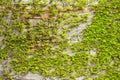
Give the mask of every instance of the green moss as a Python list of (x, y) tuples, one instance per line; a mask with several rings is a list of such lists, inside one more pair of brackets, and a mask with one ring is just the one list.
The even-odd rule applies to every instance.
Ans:
[[(0, 35), (5, 37), (4, 38), (1, 42), (0, 44), (0, 48), (4, 43), (6, 46), (4, 49), (0, 49), (0, 60), (1, 62), (10, 58), (10, 63), (11, 65), (10, 70), (16, 72), (16, 74), (20, 74), (19, 73), (23, 75), (30, 71), (34, 73), (38, 73), (39, 72), (42, 76), (53, 77), (58, 77), (62, 80), (75, 80), (75, 78), (81, 76), (96, 75), (102, 70), (106, 71), (106, 73), (101, 75), (94, 79), (97, 80), (102, 80), (106, 79), (111, 80), (119, 80), (119, 71), (117, 70), (120, 66), (119, 58), (120, 56), (120, 38), (119, 17), (120, 19), (119, 10), (119, 1), (117, 0), (112, 1), (106, 0), (105, 1), (101, 0), (100, 0), (100, 4), (90, 7), (91, 10), (94, 10), (94, 14), (93, 20), (89, 27), (84, 30), (83, 35), (83, 39), (81, 42), (77, 42), (70, 45), (68, 42), (67, 36), (67, 32), (71, 31), (73, 27), (78, 27), (81, 23), (85, 23), (88, 19), (89, 13), (86, 13), (82, 15), (79, 15), (79, 12), (81, 12), (81, 10), (84, 10), (85, 6), (88, 2), (85, 0), (77, 0), (79, 1), (71, 0), (65, 0), (59, 3), (53, 3), (53, 1), (52, 0), (49, 4), (45, 1), (40, 1), (36, 0), (32, 3), (31, 4), (26, 4), (16, 3), (15, 5), (11, 4), (11, 0), (9, 2), (6, 0), (2, 0), (0, 3), (5, 4), (3, 9), (0, 4)], [(64, 53), (62, 52), (68, 48), (69, 48), (76, 54), (73, 56), (69, 56), (68, 54), (70, 53)], [(12, 76), (11, 76), (9, 71), (5, 72), (5, 79), (10, 80), (12, 80)], [(96, 56), (90, 56), (89, 51), (94, 49), (97, 49)], [(41, 20), (34, 26), (32, 26), (33, 22), (30, 22), (30, 19)], [(29, 5), (33, 8), (29, 10), (25, 8)], [(3, 20), (8, 18), (9, 17), (10, 21)], [(111, 64), (111, 60), (113, 60), (115, 64)], [(61, 28), (61, 33), (58, 34), (58, 32)], [(12, 12), (12, 16), (10, 18), (10, 12)], [(53, 49), (55, 46), (59, 46), (57, 48)], [(58, 10), (58, 6), (60, 6), (59, 8)], [(67, 28), (65, 27), (68, 26)]]

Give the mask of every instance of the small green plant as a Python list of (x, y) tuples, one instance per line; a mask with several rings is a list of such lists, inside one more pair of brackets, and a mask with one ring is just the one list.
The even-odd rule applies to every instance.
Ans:
[[(119, 80), (119, 71), (120, 63), (119, 59), (120, 55), (120, 43), (119, 12), (119, 0), (99, 0), (100, 3), (91, 7), (91, 5), (87, 6), (87, 8), (94, 11), (94, 16), (92, 21), (90, 25), (83, 32), (82, 41), (69, 44), (69, 40), (67, 38), (67, 32), (71, 31), (75, 27), (79, 27), (79, 25), (88, 21), (89, 13), (83, 11), (86, 6), (89, 2), (86, 0), (69, 0), (59, 1), (54, 3), (54, 1), (47, 2), (47, 0), (34, 0), (34, 2), (26, 4), (19, 2), (12, 4), (11, 0), (0, 0), (0, 36), (5, 36), (0, 42), (0, 62), (4, 62), (4, 60), (10, 60), (7, 62), (11, 65), (7, 72), (4, 71), (5, 74), (1, 80), (13, 80), (13, 78), (10, 74), (13, 72), (23, 75), (30, 71), (34, 73), (39, 73), (45, 77), (58, 77), (62, 80), (75, 80), (76, 77), (85, 76), (89, 77), (89, 75), (96, 75), (100, 73), (103, 69), (105, 73), (95, 78), (95, 80), (103, 80), (107, 78), (109, 80)], [(76, 54), (70, 57), (69, 52), (63, 52), (69, 48), (70, 48), (72, 52)], [(92, 57), (90, 51), (96, 48), (96, 56)], [(38, 21), (35, 26), (31, 26), (34, 24), (34, 20)], [(32, 7), (29, 9), (25, 8), (28, 6)], [(1, 48), (4, 44), (5, 48)], [(81, 15), (81, 12), (86, 13)], [(112, 60), (115, 63), (111, 63)]]

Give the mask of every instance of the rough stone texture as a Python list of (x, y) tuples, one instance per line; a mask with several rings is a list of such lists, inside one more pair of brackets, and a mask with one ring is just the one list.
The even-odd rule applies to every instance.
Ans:
[(23, 4), (30, 3), (28, 2), (33, 2), (33, 0), (22, 0)]
[(97, 50), (95, 49), (91, 50), (89, 52), (90, 55), (95, 56), (96, 56), (96, 54)]
[(0, 77), (4, 76), (3, 75), (2, 72), (3, 74), (3, 68), (1, 63), (0, 65)]
[(34, 74), (30, 72), (22, 78), (25, 78), (23, 79), (30, 80), (59, 80), (56, 78), (52, 78), (52, 79), (48, 77), (44, 77), (38, 74)]
[[(81, 38), (82, 32), (86, 27), (87, 29), (87, 27), (92, 21), (93, 16), (94, 16), (93, 12), (88, 10), (88, 7), (94, 4), (95, 4), (99, 3), (96, 1), (87, 5), (86, 6), (86, 7), (84, 11), (79, 14), (82, 15), (86, 13), (89, 13), (89, 16), (87, 22), (85, 23), (80, 24), (79, 26), (74, 28), (69, 32), (67, 33), (67, 37), (70, 38), (74, 35), (78, 35), (78, 37), (74, 38), (74, 39), (69, 41), (70, 45), (71, 44), (75, 42), (81, 41), (82, 39)], [(59, 80), (56, 78), (52, 79), (44, 77), (40, 76), (42, 75), (37, 74), (33, 74), (29, 72), (28, 74), (24, 76), (25, 79), (30, 80)], [(70, 48), (67, 49), (62, 52), (69, 53), (70, 56), (74, 56), (75, 54), (74, 52), (73, 54)], [(89, 53), (94, 56), (96, 55), (96, 50), (90, 50)], [(76, 78), (76, 80), (84, 80), (85, 78), (85, 76), (80, 77)], [(33, 20), (32, 20), (33, 22), (35, 21)], [(35, 23), (36, 25), (36, 22)]]
[[(83, 23), (79, 25), (79, 26), (74, 28), (69, 32), (67, 33), (67, 37), (70, 38), (72, 38), (73, 35), (77, 35), (77, 37), (76, 37), (72, 40), (69, 41), (70, 45), (71, 44), (75, 42), (81, 41), (82, 39), (81, 38), (82, 32), (86, 27), (87, 29), (87, 27), (91, 22), (94, 15), (93, 12), (88, 10), (88, 7), (94, 4), (97, 4), (99, 2), (97, 1), (91, 3), (87, 5), (86, 6), (86, 7), (84, 11), (79, 14), (81, 15), (87, 13), (89, 13), (90, 14), (86, 23)], [(59, 80), (57, 78), (53, 78), (53, 79), (46, 77), (44, 77), (39, 74), (34, 74), (30, 72), (27, 72), (29, 73), (25, 75), (20, 77), (21, 76), (16, 76), (16, 79), (14, 80)], [(69, 47), (67, 50), (63, 51), (64, 52), (69, 53), (70, 56), (74, 56), (74, 52), (73, 54), (72, 52)], [(39, 20), (31, 19), (30, 21), (34, 24), (31, 26), (34, 26), (41, 20)], [(4, 65), (0, 64), (0, 78), (3, 74), (2, 75), (3, 72), (3, 67), (2, 66)], [(28, 2), (33, 2), (33, 0), (22, 0), (23, 4), (30, 3)], [(95, 54), (96, 56), (96, 50), (90, 50), (89, 53), (94, 56)], [(85, 76), (80, 77), (76, 78), (76, 80), (84, 80), (85, 78)], [(11, 17), (12, 13), (9, 13), (9, 15), (7, 19), (7, 22), (9, 22)], [(2, 41), (4, 37), (2, 35), (0, 38), (0, 43)], [(1, 49), (3, 49), (5, 46), (6, 45), (2, 45)], [(30, 6), (26, 8), (30, 9), (32, 7)], [(15, 0), (15, 2), (18, 2), (20, 0)], [(120, 70), (119, 68), (118, 70)]]
[(26, 74), (24, 78), (30, 80), (42, 80), (44, 78), (38, 74), (33, 74), (29, 72), (27, 75)]
[(80, 77), (76, 78), (76, 80), (84, 80), (85, 78), (85, 76)]

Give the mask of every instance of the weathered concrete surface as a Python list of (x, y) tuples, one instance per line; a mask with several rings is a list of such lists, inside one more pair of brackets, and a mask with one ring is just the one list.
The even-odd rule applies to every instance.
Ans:
[[(81, 35), (82, 35), (82, 31), (87, 28), (90, 23), (92, 22), (92, 17), (93, 19), (94, 13), (93, 12), (88, 10), (88, 7), (94, 4), (97, 4), (99, 2), (97, 1), (91, 3), (87, 5), (86, 6), (86, 7), (84, 11), (79, 14), (81, 15), (87, 13), (89, 13), (90, 14), (86, 23), (83, 23), (79, 25), (79, 26), (74, 28), (69, 32), (67, 33), (67, 37), (70, 38), (74, 37), (73, 36), (73, 35), (77, 35), (77, 37), (76, 37), (72, 40), (69, 41), (70, 45), (71, 44), (75, 42), (81, 41), (82, 40)], [(46, 77), (44, 77), (39, 74), (34, 74), (30, 72), (29, 73), (23, 76), (18, 77), (18, 79), (16, 80), (60, 80), (56, 78), (54, 78), (53, 79)], [(70, 56), (74, 56), (74, 52), (73, 54), (72, 52), (69, 47), (68, 49), (63, 52), (67, 52)], [(31, 25), (34, 26), (41, 20), (31, 20), (33, 19), (29, 20), (33, 23), (35, 23)], [(3, 67), (2, 66), (4, 65), (0, 64), (0, 78), (3, 74), (2, 75), (3, 72)], [(94, 56), (96, 55), (96, 50), (90, 50), (89, 53)], [(25, 4), (31, 2), (33, 2), (33, 0), (23, 0), (21, 1)], [(85, 76), (80, 77), (76, 78), (76, 80), (84, 80), (85, 78)], [(7, 23), (8, 21), (9, 23), (12, 14), (11, 12), (8, 17)], [(3, 37), (0, 37), (0, 41), (4, 40), (3, 39)], [(4, 45), (0, 48), (2, 49), (6, 46)], [(15, 0), (17, 2), (20, 0)], [(28, 7), (29, 10), (31, 7)], [(118, 70), (120, 70), (119, 68)]]

